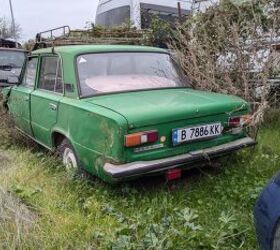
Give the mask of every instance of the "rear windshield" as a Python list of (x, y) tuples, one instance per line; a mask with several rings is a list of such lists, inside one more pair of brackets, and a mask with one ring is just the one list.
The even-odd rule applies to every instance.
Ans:
[(77, 64), (80, 83), (81, 93), (82, 96), (91, 96), (96, 94), (131, 91), (138, 90), (148, 89), (171, 88), (183, 86), (183, 80), (171, 58), (170, 55), (162, 53), (103, 53), (101, 54), (90, 54), (82, 55), (77, 58)]
[(10, 66), (13, 68), (22, 68), (25, 60), (25, 54), (24, 52), (10, 51), (0, 51), (0, 65), (3, 66)]

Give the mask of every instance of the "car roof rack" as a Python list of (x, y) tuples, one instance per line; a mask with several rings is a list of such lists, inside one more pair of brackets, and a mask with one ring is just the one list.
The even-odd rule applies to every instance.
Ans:
[(108, 44), (131, 45), (151, 45), (151, 31), (147, 30), (140, 30), (125, 28), (104, 29), (100, 28), (95, 28), (84, 30), (79, 29), (73, 30), (67, 25), (41, 32), (36, 35), (35, 42), (32, 50), (36, 50), (41, 48), (45, 48), (57, 46), (73, 45), (96, 44)]

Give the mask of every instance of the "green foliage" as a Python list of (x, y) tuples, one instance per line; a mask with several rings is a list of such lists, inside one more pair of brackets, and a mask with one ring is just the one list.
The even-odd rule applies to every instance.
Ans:
[(151, 40), (154, 46), (163, 47), (167, 47), (167, 45), (173, 38), (174, 28), (172, 28), (170, 24), (167, 22), (162, 20), (156, 16), (154, 16), (151, 21), (151, 28), (150, 26), (151, 34)]
[(149, 29), (139, 30), (132, 26), (130, 22), (126, 22), (119, 26), (107, 28), (108, 27), (97, 26), (93, 24), (88, 24), (85, 30), (72, 30), (70, 33), (70, 39), (78, 38), (83, 39), (102, 39), (103, 42), (113, 43), (113, 42), (117, 43), (128, 44), (132, 45), (136, 44), (161, 47), (166, 47), (173, 37), (174, 28), (167, 22), (162, 20), (155, 15), (150, 18), (151, 25), (150, 25)]
[(221, 52), (234, 49), (237, 36), (244, 42), (250, 38), (254, 32), (258, 31), (261, 36), (270, 29), (273, 24), (268, 15), (265, 1), (245, 1), (238, 4), (231, 0), (223, 0), (207, 9), (206, 13), (200, 13), (190, 17), (180, 29), (191, 31), (197, 42), (201, 42), (207, 50), (211, 50), (214, 55), (219, 51)]

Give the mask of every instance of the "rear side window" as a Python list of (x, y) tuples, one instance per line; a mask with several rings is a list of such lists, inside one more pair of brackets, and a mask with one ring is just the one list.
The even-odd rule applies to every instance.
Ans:
[[(142, 29), (150, 28), (152, 21), (154, 17), (157, 17), (163, 21), (169, 22), (171, 24), (175, 25), (179, 20), (179, 15), (178, 10), (179, 9), (170, 7), (153, 4), (140, 3), (141, 13), (141, 23)], [(183, 9), (181, 10), (184, 18), (190, 13), (190, 11)]]
[(130, 22), (130, 6), (125, 6), (117, 8), (116, 8), (103, 13), (97, 15), (96, 22), (97, 25), (100, 25), (106, 27), (110, 27), (122, 25), (123, 23), (127, 23)]
[(40, 75), (39, 84), (38, 88), (46, 90), (57, 93), (63, 93), (63, 86), (62, 75), (61, 62), (59, 58), (57, 57), (43, 57), (42, 59), (41, 66), (41, 70)]
[(36, 79), (37, 66), (38, 62), (38, 58), (29, 58), (27, 61), (23, 78), (22, 85), (22, 86), (29, 87), (34, 87)]

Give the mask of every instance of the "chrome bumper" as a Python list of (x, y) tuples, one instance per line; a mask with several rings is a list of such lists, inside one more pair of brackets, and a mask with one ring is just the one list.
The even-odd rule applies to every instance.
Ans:
[(121, 165), (115, 165), (110, 163), (106, 163), (104, 167), (105, 174), (109, 175), (112, 179), (118, 180), (133, 177), (135, 176), (149, 174), (166, 170), (174, 168), (177, 166), (197, 162), (203, 161), (236, 151), (243, 148), (253, 146), (257, 144), (251, 137), (246, 137), (232, 142), (209, 148), (201, 150), (190, 152), (186, 154), (176, 156), (157, 160), (149, 161), (141, 161), (129, 163)]

